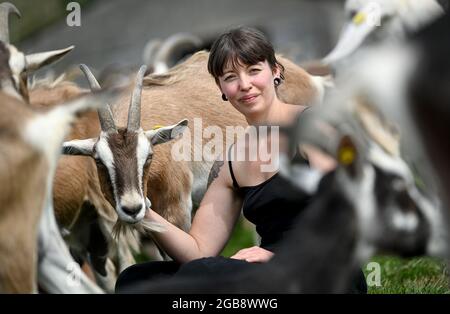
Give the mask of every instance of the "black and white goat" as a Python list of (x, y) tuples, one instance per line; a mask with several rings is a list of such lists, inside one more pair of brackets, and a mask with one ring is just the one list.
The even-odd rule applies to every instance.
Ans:
[[(424, 188), (431, 194), (437, 194), (436, 199), (440, 198), (445, 201), (440, 206), (450, 206), (448, 187), (450, 183), (448, 161), (450, 156), (448, 142), (442, 139), (448, 132), (449, 119), (450, 115), (448, 110), (450, 95), (448, 94), (449, 86), (448, 82), (450, 69), (448, 59), (450, 48), (448, 39), (450, 35), (450, 17), (448, 12), (424, 27), (411, 33), (402, 41), (395, 42), (384, 41), (360, 52), (357, 57), (352, 58), (352, 65), (343, 70), (337, 80), (337, 85), (351, 91), (357, 90), (364, 93), (371, 103), (382, 111), (385, 116), (395, 123), (402, 136), (402, 150), (405, 160), (414, 165), (418, 178), (422, 179)], [(448, 220), (450, 227), (450, 213), (446, 210), (442, 210)]]

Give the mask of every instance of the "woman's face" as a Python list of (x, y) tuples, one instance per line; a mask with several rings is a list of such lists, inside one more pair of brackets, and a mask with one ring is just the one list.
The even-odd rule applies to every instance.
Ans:
[(266, 111), (273, 102), (276, 96), (274, 84), (274, 78), (280, 74), (278, 68), (274, 72), (266, 60), (253, 65), (248, 65), (240, 64), (235, 68), (230, 64), (225, 67), (223, 75), (219, 79), (219, 86), (221, 90), (236, 109), (246, 116), (251, 116)]

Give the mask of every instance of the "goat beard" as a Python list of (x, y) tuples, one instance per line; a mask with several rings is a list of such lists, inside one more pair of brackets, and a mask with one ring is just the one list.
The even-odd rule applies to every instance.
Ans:
[(117, 219), (112, 229), (112, 236), (117, 240), (122, 236), (126, 237), (129, 232), (136, 238), (136, 234), (132, 231), (136, 230), (139, 234), (145, 234), (151, 237), (153, 232), (163, 232), (167, 229), (161, 224), (156, 222), (150, 221), (145, 218), (139, 222), (135, 224), (129, 224), (124, 222), (119, 219)]

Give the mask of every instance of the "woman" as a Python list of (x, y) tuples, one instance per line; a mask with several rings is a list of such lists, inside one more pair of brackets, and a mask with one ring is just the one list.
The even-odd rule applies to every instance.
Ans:
[[(255, 159), (234, 161), (236, 155), (247, 156), (254, 142), (247, 135), (245, 140), (240, 141), (228, 148), (226, 156), (214, 163), (209, 178), (208, 189), (193, 219), (191, 230), (187, 233), (172, 225), (152, 210), (148, 210), (147, 219), (160, 223), (166, 227), (166, 232), (154, 234), (154, 238), (167, 254), (173, 258), (175, 262), (151, 262), (132, 266), (121, 274), (116, 285), (118, 293), (127, 286), (142, 280), (150, 280), (165, 274), (209, 276), (242, 270), (251, 267), (256, 263), (264, 263), (271, 259), (277, 246), (292, 226), (294, 220), (308, 203), (308, 197), (302, 194), (274, 171), (260, 171), (270, 160)], [(250, 126), (265, 125), (289, 125), (304, 110), (304, 106), (293, 105), (282, 102), (277, 96), (276, 90), (283, 80), (283, 66), (277, 62), (272, 45), (258, 30), (240, 27), (223, 34), (212, 45), (208, 62), (208, 68), (222, 93), (222, 99), (231, 103), (236, 110), (243, 114)], [(242, 209), (247, 219), (254, 223), (261, 238), (261, 245), (240, 250), (229, 259), (217, 257), (223, 249), (230, 236)], [(331, 157), (310, 148), (303, 152), (311, 166), (326, 171), (335, 168), (335, 162)], [(267, 138), (257, 140), (256, 144), (266, 144), (268, 148), (274, 146), (260, 141), (271, 141)], [(286, 152), (286, 145), (280, 140), (278, 149)], [(304, 159), (297, 154), (296, 158)]]

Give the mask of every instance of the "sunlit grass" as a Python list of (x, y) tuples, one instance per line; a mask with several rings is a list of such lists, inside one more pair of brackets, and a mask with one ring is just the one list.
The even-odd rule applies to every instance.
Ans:
[[(381, 286), (369, 286), (369, 293), (376, 294), (437, 294), (450, 294), (449, 277), (449, 271), (446, 262), (438, 259), (428, 258), (423, 258), (403, 259), (389, 256), (380, 256), (372, 259), (371, 261), (379, 263), (381, 271), (380, 277), (381, 281)], [(365, 267), (364, 271), (367, 277), (370, 272)]]

